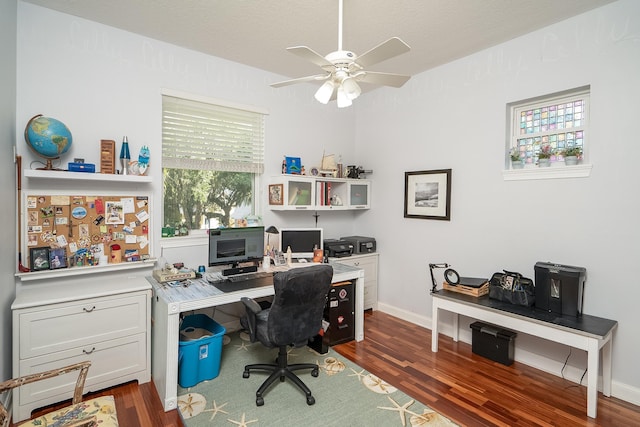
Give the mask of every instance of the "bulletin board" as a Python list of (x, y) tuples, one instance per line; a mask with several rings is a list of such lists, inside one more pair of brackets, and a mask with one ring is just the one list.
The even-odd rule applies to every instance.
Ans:
[(100, 265), (100, 260), (112, 263), (111, 251), (119, 248), (119, 261), (124, 262), (142, 260), (149, 257), (149, 225), (150, 219), (148, 195), (130, 196), (47, 195), (29, 194), (25, 196), (25, 225), (28, 266), (33, 271), (61, 268)]

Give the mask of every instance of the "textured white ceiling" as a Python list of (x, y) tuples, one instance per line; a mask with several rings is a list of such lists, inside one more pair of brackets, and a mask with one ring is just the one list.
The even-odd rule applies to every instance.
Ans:
[[(338, 0), (29, 0), (25, 1), (166, 42), (293, 78), (316, 74), (319, 70), (316, 66), (286, 51), (286, 47), (305, 45), (323, 55), (338, 49)], [(379, 71), (413, 75), (611, 2), (614, 0), (344, 0), (343, 48), (360, 54), (393, 36), (400, 37), (411, 47), (411, 51), (371, 67), (369, 71)]]

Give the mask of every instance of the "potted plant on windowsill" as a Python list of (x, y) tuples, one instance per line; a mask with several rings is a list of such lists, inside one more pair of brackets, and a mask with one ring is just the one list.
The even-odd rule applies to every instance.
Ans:
[(550, 158), (554, 155), (554, 151), (553, 150), (549, 144), (546, 144), (542, 145), (538, 154), (538, 163), (539, 167), (549, 167), (550, 165)]
[(576, 165), (578, 162), (582, 154), (582, 150), (581, 147), (568, 147), (561, 151), (561, 155), (562, 155), (564, 159), (565, 165), (569, 166), (570, 165)]
[(512, 169), (522, 169), (524, 166), (520, 153), (517, 147), (512, 147), (510, 151), (510, 156)]

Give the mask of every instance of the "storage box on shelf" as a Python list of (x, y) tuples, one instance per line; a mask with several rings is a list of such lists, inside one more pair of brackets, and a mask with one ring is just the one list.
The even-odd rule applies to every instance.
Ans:
[(363, 269), (364, 271), (364, 309), (377, 309), (377, 296), (378, 282), (377, 278), (378, 274), (378, 253), (370, 253), (368, 254), (361, 254), (340, 258), (330, 258), (330, 263), (337, 263)]
[(303, 210), (307, 209), (320, 210), (345, 210), (370, 209), (370, 181), (357, 179), (317, 177), (302, 175), (288, 175), (284, 174), (273, 177), (271, 181), (271, 186), (282, 185), (280, 203), (276, 204), (270, 199), (269, 207), (273, 210)]

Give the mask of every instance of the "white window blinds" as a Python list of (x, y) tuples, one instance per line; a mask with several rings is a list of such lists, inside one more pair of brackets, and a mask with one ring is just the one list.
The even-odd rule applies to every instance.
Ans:
[(264, 114), (257, 112), (175, 97), (163, 95), (162, 137), (163, 141), (163, 168), (170, 168), (243, 172), (262, 174), (264, 167)]

